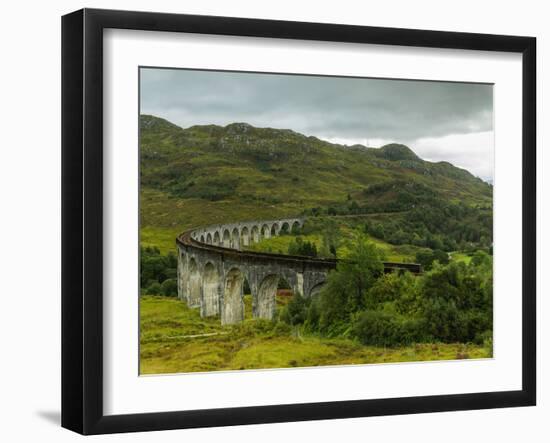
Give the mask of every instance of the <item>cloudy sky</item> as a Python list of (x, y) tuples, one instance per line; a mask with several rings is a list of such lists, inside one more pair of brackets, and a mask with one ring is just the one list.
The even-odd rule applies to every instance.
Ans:
[(493, 128), (493, 89), (491, 85), (459, 83), (304, 76), (141, 68), (141, 113), (159, 116), (185, 128), (196, 124), (212, 124), (225, 125), (235, 122), (245, 122), (258, 127), (284, 128), (337, 143), (350, 145), (358, 143), (374, 147), (393, 142), (406, 144), (422, 158), (431, 161), (448, 161), (486, 180), (492, 180), (494, 151)]

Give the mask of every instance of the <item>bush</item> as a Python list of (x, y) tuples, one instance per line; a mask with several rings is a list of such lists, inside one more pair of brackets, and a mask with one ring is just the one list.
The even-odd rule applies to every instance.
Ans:
[(479, 262), (478, 266), (471, 264), (467, 266), (463, 263), (452, 263), (447, 266), (435, 265), (433, 269), (422, 277), (421, 292), (422, 296), (418, 308), (419, 313), (424, 317), (424, 329), (425, 333), (437, 340), (448, 342), (470, 342), (475, 341), (478, 335), (492, 330), (492, 270), (490, 256), (486, 255)]
[(382, 303), (398, 301), (404, 298), (408, 298), (415, 290), (415, 277), (408, 272), (402, 275), (396, 272), (392, 272), (384, 275), (377, 279), (367, 293), (367, 297), (366, 306), (370, 308), (375, 308), (378, 304)]
[(308, 300), (302, 297), (300, 293), (295, 293), (292, 297), (288, 304), (283, 308), (280, 315), (280, 319), (284, 322), (290, 325), (295, 325), (302, 324), (306, 321), (308, 310)]
[(313, 331), (319, 330), (321, 312), (320, 307), (320, 296), (316, 296), (311, 299), (307, 312), (306, 319), (304, 324), (306, 329)]
[(356, 318), (352, 330), (352, 335), (359, 339), (364, 345), (383, 346), (392, 346), (407, 345), (419, 341), (420, 324), (417, 320), (409, 319), (402, 319), (394, 313), (390, 313), (379, 310), (362, 311)]
[(177, 280), (175, 279), (166, 279), (160, 286), (160, 293), (165, 296), (177, 296)]
[(355, 315), (352, 334), (365, 344), (390, 346), (403, 345), (421, 341), (455, 342), (483, 344), (487, 342), (488, 350), (492, 345), (490, 338), (492, 334), (492, 259), (487, 253), (479, 253), (469, 266), (463, 263), (452, 263), (446, 266), (434, 262), (433, 269), (421, 276), (415, 277), (409, 275), (387, 274), (377, 279), (368, 292), (364, 311)]
[(423, 323), (423, 329), (426, 334), (435, 340), (445, 342), (462, 341), (466, 336), (466, 326), (459, 310), (458, 310), (454, 301), (438, 298), (436, 299), (426, 300), (423, 307), (422, 312), (424, 318)]
[(292, 330), (291, 326), (288, 324), (280, 321), (276, 323), (273, 329), (273, 334), (279, 336), (287, 336), (291, 334)]
[(296, 239), (291, 241), (288, 247), (288, 254), (293, 255), (316, 257), (318, 253), (316, 245), (313, 242), (305, 241), (301, 237), (297, 237)]
[(437, 249), (433, 251), (421, 251), (416, 254), (416, 261), (423, 266), (424, 270), (430, 270), (432, 267), (434, 262), (437, 261), (441, 264), (445, 265), (449, 263), (449, 259), (448, 254), (444, 251), (440, 249)]
[(168, 279), (172, 279), (176, 278), (177, 270), (177, 257), (172, 251), (166, 255), (161, 255), (159, 249), (155, 247), (140, 247), (140, 287), (145, 288), (149, 287), (151, 281), (155, 281), (161, 283)]
[(161, 293), (161, 284), (155, 281), (146, 289), (146, 293), (150, 295), (160, 295)]

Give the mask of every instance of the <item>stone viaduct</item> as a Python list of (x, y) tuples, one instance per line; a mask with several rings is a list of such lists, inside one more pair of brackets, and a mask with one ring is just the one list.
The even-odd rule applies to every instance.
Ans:
[[(241, 249), (258, 241), (292, 231), (303, 226), (303, 219), (297, 218), (266, 220), (214, 225), (188, 231), (177, 237), (178, 257), (178, 297), (190, 307), (199, 308), (202, 317), (220, 315), (222, 324), (238, 323), (244, 319), (243, 284), (246, 278), (252, 295), (252, 315), (257, 318), (273, 319), (275, 313), (275, 298), (280, 278), (286, 280), (294, 292), (298, 292), (307, 297), (313, 296), (325, 282), (329, 271), (336, 267), (337, 260), (248, 251)], [(385, 263), (386, 268), (403, 268), (417, 273), (420, 269), (419, 265)]]

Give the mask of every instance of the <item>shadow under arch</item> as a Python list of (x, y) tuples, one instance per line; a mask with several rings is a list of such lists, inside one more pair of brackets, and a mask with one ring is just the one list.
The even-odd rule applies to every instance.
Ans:
[(240, 249), (240, 237), (238, 228), (235, 227), (232, 231), (231, 236), (231, 247), (235, 249)]
[(227, 229), (226, 228), (223, 232), (223, 237), (222, 242), (223, 240), (222, 246), (228, 248), (232, 247), (231, 246), (231, 235), (229, 230)]
[(243, 247), (249, 246), (250, 240), (249, 231), (247, 227), (246, 226), (242, 228), (240, 235), (240, 241)]
[(254, 243), (256, 243), (260, 241), (260, 231), (257, 225), (254, 225), (251, 229), (251, 241)]
[(290, 233), (290, 224), (287, 222), (282, 223), (280, 233), (280, 234), (285, 235)]

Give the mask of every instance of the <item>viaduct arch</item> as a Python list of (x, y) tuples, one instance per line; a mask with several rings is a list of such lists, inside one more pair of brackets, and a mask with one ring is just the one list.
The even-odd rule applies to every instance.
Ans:
[[(274, 319), (276, 306), (275, 299), (278, 284), (281, 278), (287, 282), (295, 293), (299, 292), (306, 297), (314, 296), (325, 282), (329, 271), (337, 266), (337, 259), (322, 259), (300, 256), (248, 251), (241, 248), (264, 239), (290, 232), (303, 227), (304, 220), (300, 218), (287, 218), (289, 219), (261, 220), (208, 226), (188, 231), (180, 235), (176, 240), (178, 251), (178, 297), (190, 307), (199, 308), (202, 317), (220, 315), (222, 324), (233, 324), (244, 320), (243, 285), (246, 278), (252, 295), (252, 313), (255, 318)], [(420, 266), (412, 264), (385, 263), (386, 270), (395, 269), (407, 269), (413, 272), (420, 272)]]

